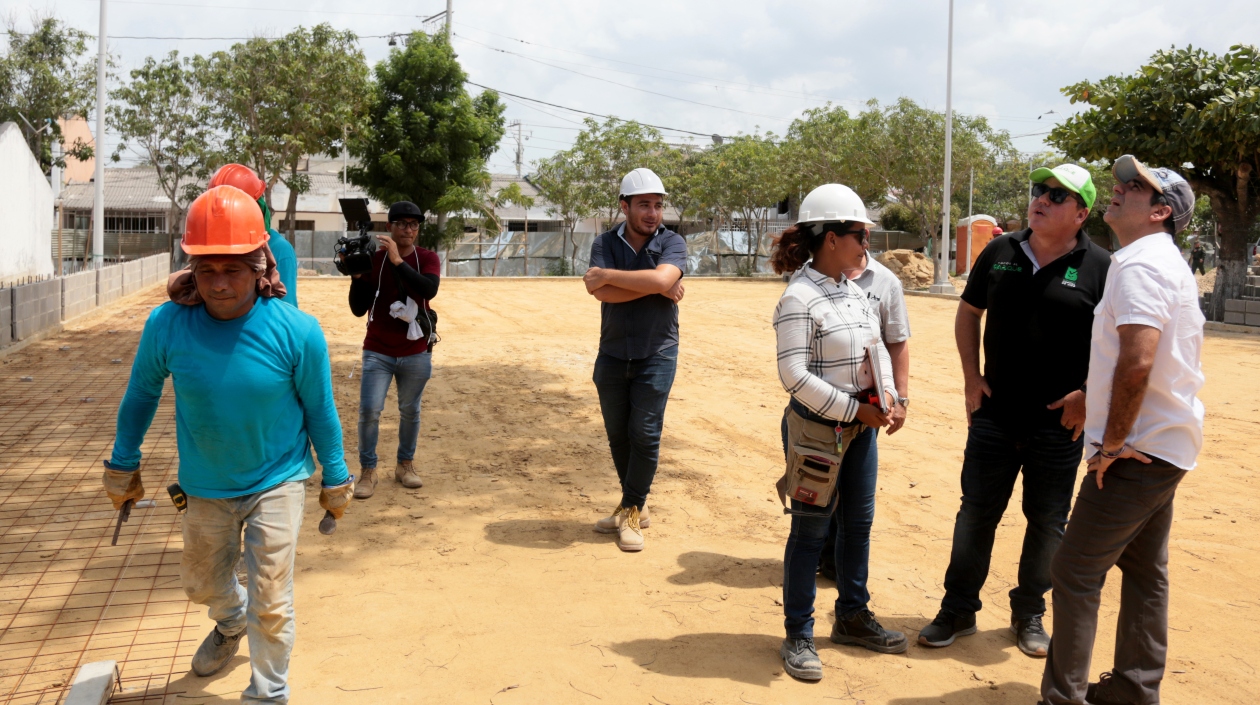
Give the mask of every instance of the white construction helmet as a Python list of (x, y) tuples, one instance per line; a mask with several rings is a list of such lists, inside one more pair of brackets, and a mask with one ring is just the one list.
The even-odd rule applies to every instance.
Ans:
[(667, 195), (662, 180), (651, 170), (647, 168), (636, 168), (627, 174), (623, 179), (621, 184), (620, 195), (627, 198), (634, 195), (653, 194)]
[(801, 202), (797, 223), (850, 221), (874, 225), (873, 221), (868, 219), (864, 202), (853, 190), (846, 186), (832, 183), (820, 186), (811, 191)]

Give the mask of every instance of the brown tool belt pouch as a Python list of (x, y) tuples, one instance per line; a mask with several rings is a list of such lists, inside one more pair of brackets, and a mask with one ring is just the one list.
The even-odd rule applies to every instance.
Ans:
[(787, 465), (781, 487), (785, 490), (783, 499), (794, 499), (805, 504), (824, 508), (830, 505), (838, 484), (838, 479), (842, 457), (852, 440), (864, 426), (857, 424), (841, 428), (839, 436), (835, 425), (815, 422), (802, 417), (795, 410), (789, 409), (787, 419), (788, 424)]

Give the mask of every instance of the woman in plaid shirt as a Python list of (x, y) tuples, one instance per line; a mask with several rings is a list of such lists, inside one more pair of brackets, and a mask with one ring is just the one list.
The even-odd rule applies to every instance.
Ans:
[[(845, 428), (860, 424), (877, 429), (890, 423), (889, 413), (865, 399), (877, 387), (874, 367), (868, 359), (868, 349), (878, 356), (887, 410), (896, 402), (889, 355), (881, 340), (879, 315), (859, 286), (844, 277), (844, 272), (861, 266), (869, 224), (862, 201), (852, 190), (834, 183), (815, 188), (802, 202), (799, 221), (777, 239), (771, 262), (777, 273), (794, 273), (774, 312), (779, 376), (791, 398), (782, 423), (784, 453), (789, 455), (788, 418), (792, 412), (806, 420), (836, 428), (838, 439)], [(804, 680), (821, 680), (822, 670), (813, 639), (815, 575), (831, 516), (838, 508), (873, 515), (874, 478), (848, 478), (841, 471), (837, 490), (825, 508), (792, 500), (792, 525), (785, 552), (783, 594), (786, 636), (780, 651), (788, 673)], [(884, 629), (866, 607), (847, 615), (837, 602), (837, 620), (831, 635), (832, 642), (855, 644), (883, 653), (902, 653), (908, 646), (903, 633)]]

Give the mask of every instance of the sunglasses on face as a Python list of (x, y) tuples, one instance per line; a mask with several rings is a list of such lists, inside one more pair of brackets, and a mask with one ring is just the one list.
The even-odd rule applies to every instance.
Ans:
[(1035, 199), (1047, 194), (1050, 201), (1055, 204), (1063, 204), (1068, 198), (1077, 199), (1077, 195), (1066, 189), (1059, 187), (1050, 187), (1043, 183), (1036, 183), (1031, 186), (1031, 196)]
[(418, 231), (420, 228), (420, 223), (415, 221), (395, 221), (394, 225), (402, 229), (410, 231)]

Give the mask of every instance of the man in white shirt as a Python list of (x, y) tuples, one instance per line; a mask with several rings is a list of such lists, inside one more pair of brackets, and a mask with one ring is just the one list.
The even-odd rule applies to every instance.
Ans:
[[(1197, 286), (1172, 238), (1190, 222), (1195, 198), (1186, 179), (1166, 168), (1150, 169), (1128, 154), (1112, 166), (1117, 181), (1105, 219), (1122, 244), (1112, 257), (1103, 298), (1095, 312), (1087, 387), (1085, 433), (1091, 457), (1062, 543), (1051, 564), (1054, 612), (1053, 633), (1041, 689), (1044, 705), (1157, 705), (1167, 654), (1168, 546), (1176, 487), (1194, 466), (1202, 443), (1204, 408), (1196, 396), (1204, 381), (1200, 364), (1204, 318), (1199, 308)], [(1119, 566), (1123, 580), (1113, 668), (1096, 683), (1088, 683), (1101, 591), (1110, 567)]]

